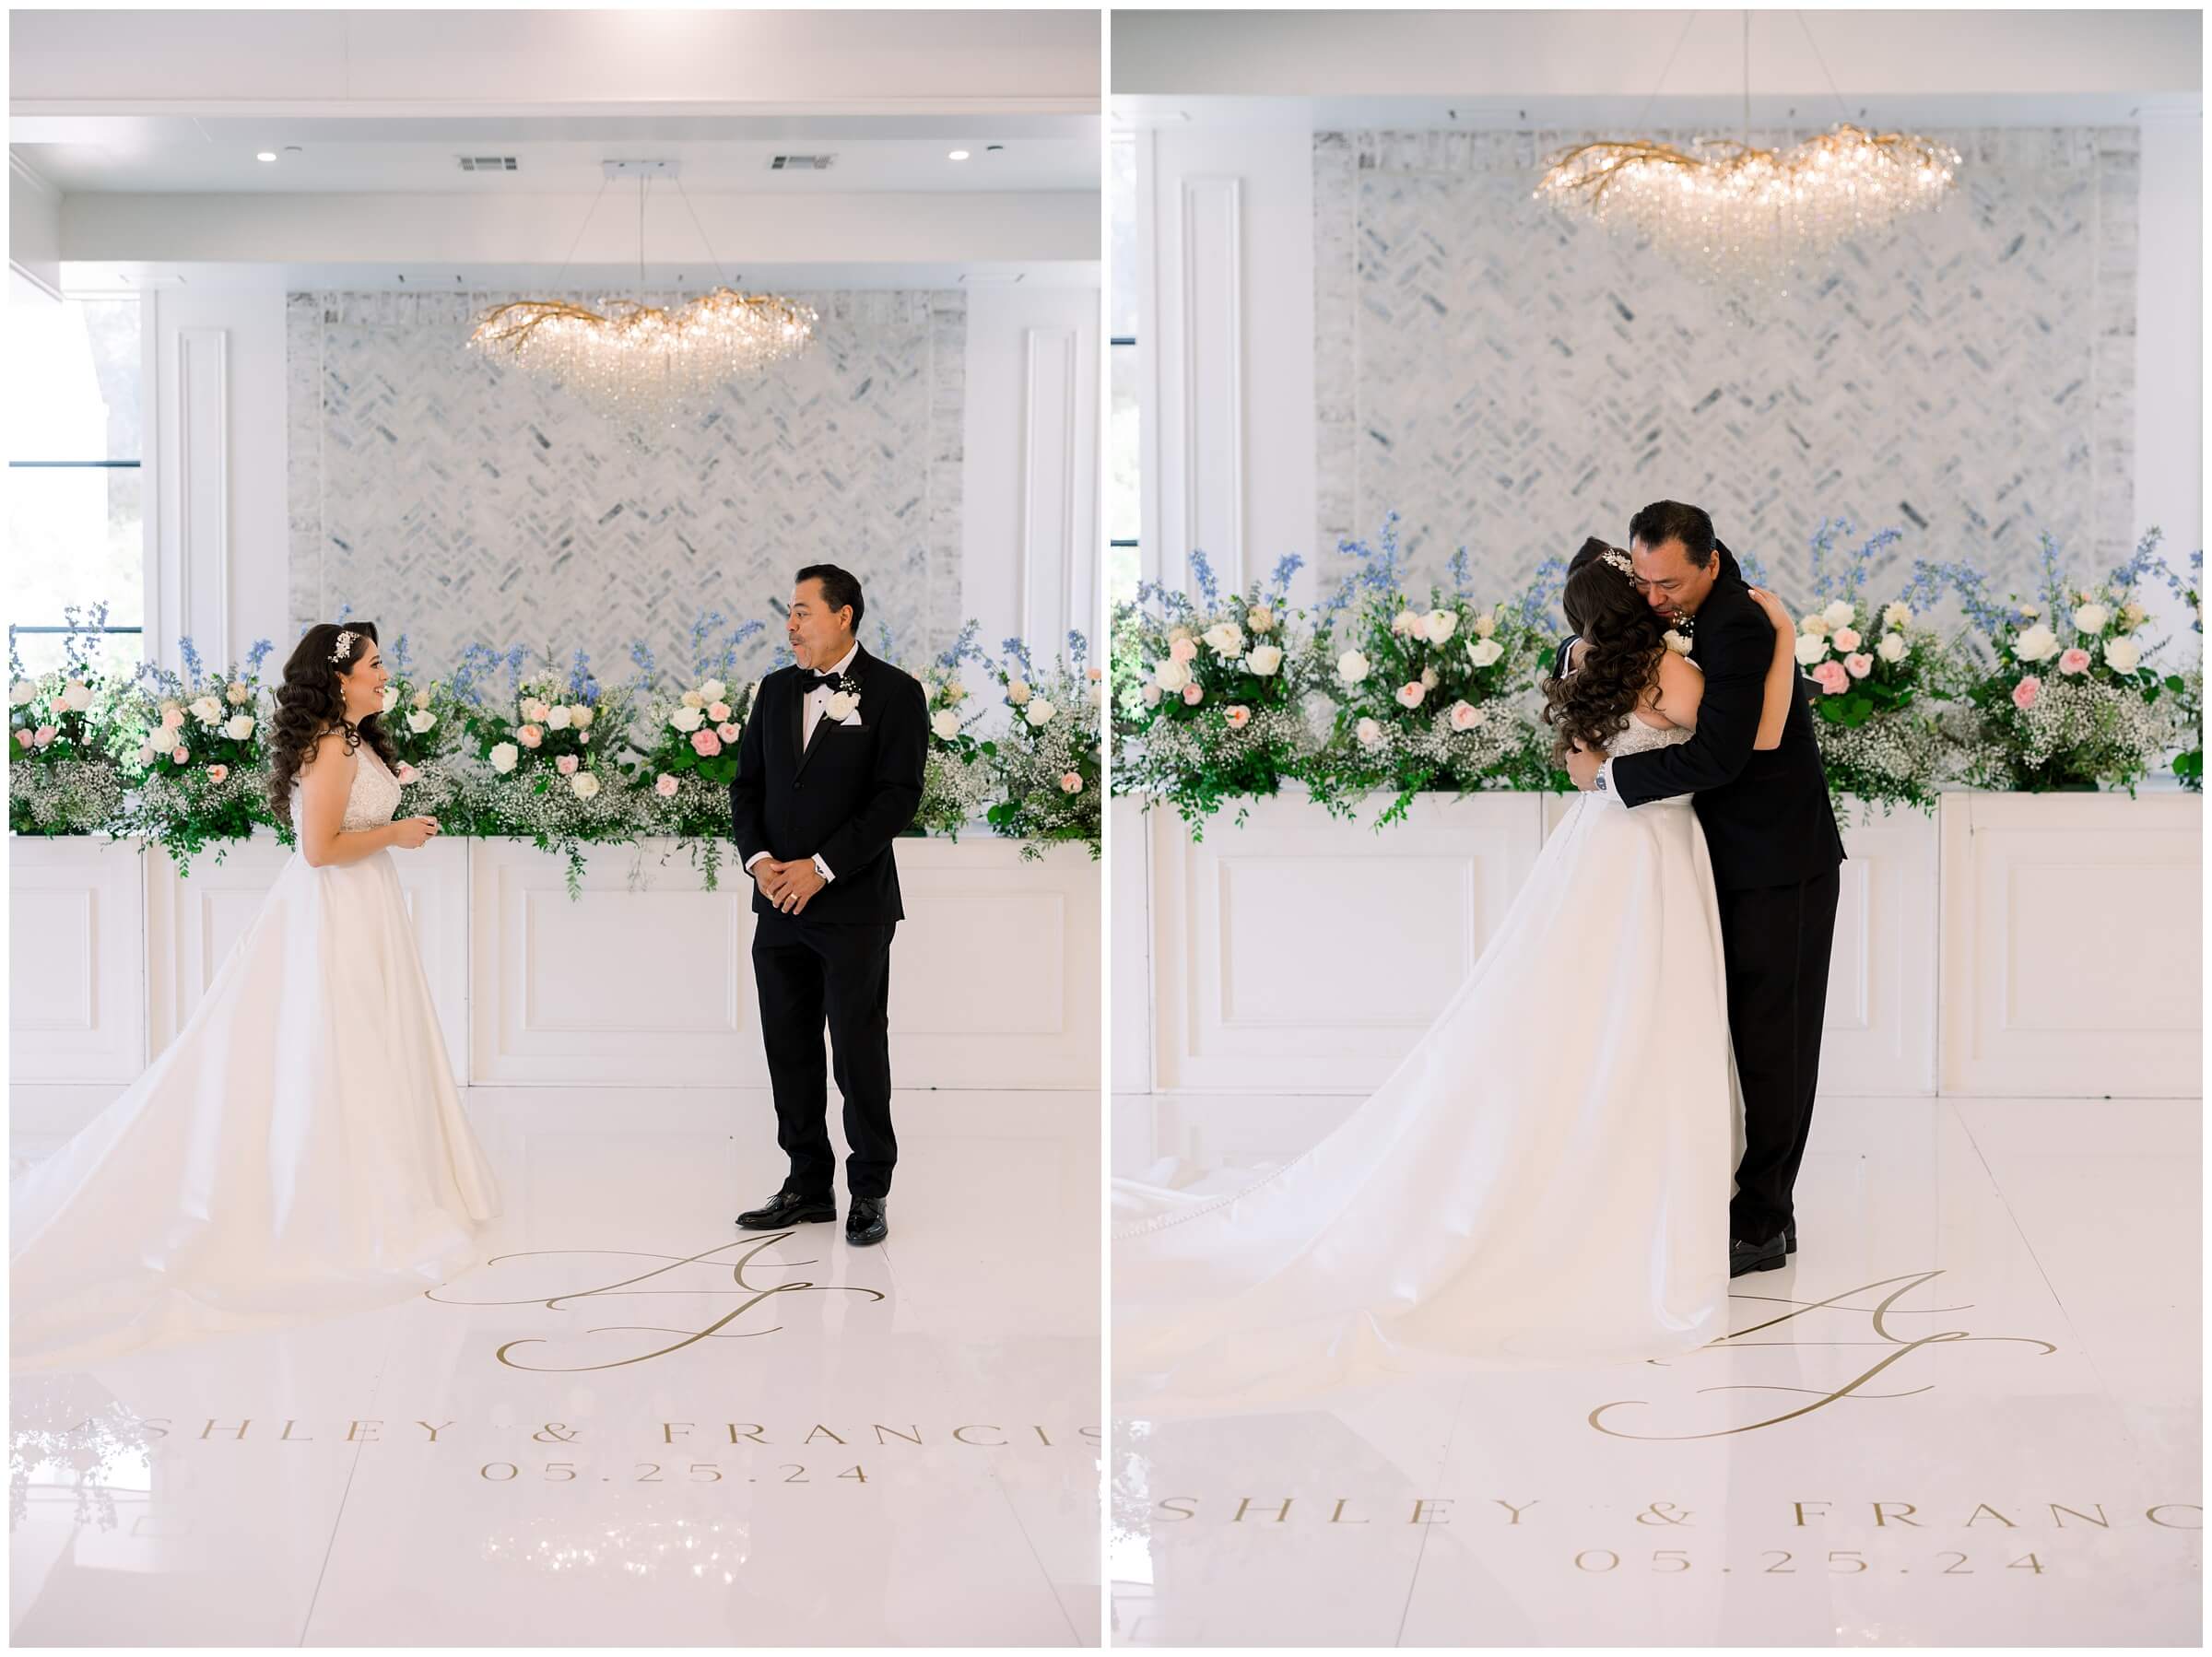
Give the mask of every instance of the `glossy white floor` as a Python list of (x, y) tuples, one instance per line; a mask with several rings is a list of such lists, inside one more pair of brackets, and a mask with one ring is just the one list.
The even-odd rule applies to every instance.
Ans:
[[(885, 1245), (850, 1249), (837, 1226), (806, 1226), (748, 1259), (732, 1216), (774, 1190), (782, 1171), (766, 1094), (496, 1089), (468, 1095), (508, 1198), (499, 1251), (520, 1256), (465, 1275), (429, 1300), (265, 1337), (231, 1337), (53, 1379), (17, 1378), (12, 1402), (17, 1509), (11, 1532), (11, 1639), (28, 1644), (1096, 1644), (1099, 1631), (1099, 1160), (1095, 1095), (901, 1093), (894, 1105), (902, 1147)], [(820, 1285), (756, 1304), (731, 1278), (739, 1263), (752, 1287)], [(80, 1500), (76, 1470), (96, 1467), (99, 1491)]]
[[(1133, 1644), (2198, 1645), (2201, 1634), (2200, 1106), (2197, 1100), (1822, 1099), (1797, 1193), (1802, 1246), (1791, 1268), (1736, 1280), (1731, 1340), (1671, 1364), (1408, 1386), (1304, 1413), (1116, 1426), (1112, 1445), (1111, 1639)], [(1340, 1121), (1351, 1099), (1116, 1100), (1115, 1164), (1134, 1173), (1150, 1144), (1232, 1166), (1276, 1158)]]

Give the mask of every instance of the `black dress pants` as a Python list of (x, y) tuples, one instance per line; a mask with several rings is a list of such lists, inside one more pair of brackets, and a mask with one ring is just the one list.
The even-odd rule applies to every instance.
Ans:
[(831, 1196), (836, 1154), (828, 1132), (823, 1031), (827, 1023), (849, 1153), (846, 1166), (848, 1196), (881, 1198), (888, 1194), (898, 1153), (890, 1113), (891, 1083), (888, 1044), (888, 953), (894, 924), (810, 923), (790, 917), (758, 915), (752, 957), (781, 1146), (790, 1163), (784, 1189), (810, 1197)]
[(1794, 1218), (1793, 1190), (1807, 1141), (1816, 1092), (1830, 952), (1840, 887), (1840, 871), (1799, 884), (1717, 891), (1725, 962), (1728, 1017), (1744, 1099), (1746, 1148), (1736, 1173), (1737, 1191), (1731, 1203), (1731, 1233), (1736, 1240), (1765, 1244)]

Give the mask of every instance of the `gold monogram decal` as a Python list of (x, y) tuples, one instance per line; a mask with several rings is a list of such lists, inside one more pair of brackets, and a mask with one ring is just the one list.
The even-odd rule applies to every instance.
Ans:
[[(592, 1335), (613, 1333), (678, 1335), (682, 1338), (653, 1350), (601, 1363), (570, 1366), (537, 1366), (518, 1362), (509, 1355), (520, 1347), (546, 1343), (543, 1336), (507, 1341), (494, 1355), (502, 1365), (534, 1372), (580, 1372), (621, 1367), (664, 1357), (710, 1337), (747, 1338), (776, 1333), (781, 1324), (721, 1334), (731, 1323), (776, 1296), (804, 1292), (850, 1292), (881, 1301), (887, 1298), (881, 1291), (855, 1286), (822, 1285), (804, 1280), (762, 1286), (747, 1281), (747, 1270), (759, 1252), (796, 1234), (787, 1231), (766, 1236), (748, 1245), (734, 1262), (715, 1258), (740, 1243), (725, 1243), (689, 1256), (672, 1256), (622, 1250), (565, 1250), (525, 1252), (494, 1257), (486, 1266), (525, 1258), (578, 1255), (661, 1261), (659, 1266), (601, 1286), (565, 1291), (547, 1298), (481, 1301), (449, 1299), (426, 1290), (426, 1298), (442, 1304), (475, 1307), (541, 1305), (556, 1312), (573, 1301), (614, 1295), (664, 1296), (737, 1293), (745, 1297), (739, 1305), (700, 1329), (621, 1324), (597, 1326), (584, 1332)], [(643, 1288), (636, 1287), (688, 1265), (701, 1264), (728, 1267), (735, 1289)], [(817, 1264), (812, 1260), (766, 1263), (763, 1269)]]
[[(1624, 1431), (1600, 1420), (1607, 1412), (1651, 1402), (1636, 1398), (1600, 1404), (1586, 1417), (1593, 1428), (1610, 1436), (1653, 1441), (1679, 1441), (1726, 1436), (1772, 1427), (1808, 1415), (1845, 1398), (1896, 1399), (1932, 1390), (1932, 1383), (1900, 1392), (1870, 1393), (1861, 1390), (1887, 1369), (1922, 1349), (1941, 1345), (1980, 1341), (2015, 1342), (2041, 1347), (2043, 1357), (2057, 1352), (2055, 1345), (2030, 1337), (1980, 1336), (1959, 1329), (1910, 1337), (1890, 1331), (1888, 1318), (1966, 1311), (1970, 1307), (1900, 1308), (1897, 1301), (1944, 1274), (1938, 1269), (1877, 1281), (1815, 1301), (1799, 1302), (1778, 1297), (1736, 1294), (1735, 1299), (1767, 1300), (1794, 1309), (1709, 1343), (1700, 1352), (1760, 1346), (1887, 1346), (1893, 1349), (1865, 1370), (1823, 1393), (1818, 1389), (1759, 1383), (1704, 1388), (1699, 1392), (1770, 1391), (1815, 1394), (1813, 1402), (1765, 1419), (1710, 1432), (1678, 1433), (1638, 1433)], [(1748, 1338), (1824, 1308), (1866, 1315), (1874, 1340), (1803, 1341), (1791, 1338), (1760, 1341)], [(1887, 1288), (1890, 1291), (1872, 1307), (1844, 1305), (1850, 1297)], [(1653, 1366), (1665, 1367), (1667, 1360), (1652, 1359)]]

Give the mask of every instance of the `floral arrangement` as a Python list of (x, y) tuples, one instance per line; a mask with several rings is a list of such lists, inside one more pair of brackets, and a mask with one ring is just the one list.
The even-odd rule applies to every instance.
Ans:
[(399, 761), (395, 775), (405, 789), (403, 810), (407, 815), (442, 816), (458, 797), (459, 775), (453, 759), (463, 737), (462, 700), (453, 683), (418, 676), (410, 661), (407, 637), (403, 633), (394, 643), (385, 660), (390, 673), (379, 717), (380, 726), (392, 740)]
[[(2168, 676), (2164, 684), (2176, 699), (2172, 709), (2183, 744), (2172, 761), (2172, 771), (2184, 788), (2201, 793), (2203, 785), (2204, 683), (2201, 641), (2197, 662), (2183, 673)], [(2192, 614), (2192, 630), (2201, 637), (2203, 630), (2202, 593), (2203, 549), (2199, 548), (2191, 553), (2186, 582), (2169, 568), (2165, 574), (2171, 589), (2186, 604)]]
[(106, 605), (95, 605), (82, 624), (76, 605), (65, 612), (69, 622), (64, 668), (27, 676), (12, 629), (10, 639), (9, 819), (12, 832), (48, 835), (97, 832), (105, 828), (120, 812), (123, 798), (122, 777), (106, 740), (117, 691), (112, 677), (92, 660), (91, 648), (105, 622)]
[(1881, 805), (1885, 816), (1899, 804), (1932, 813), (1936, 804), (1943, 758), (1938, 723), (1925, 701), (1936, 684), (1945, 657), (1939, 634), (1915, 618), (1936, 596), (1924, 583), (1877, 607), (1864, 593), (1868, 567), (1876, 556), (1902, 537), (1900, 529), (1880, 530), (1852, 552), (1841, 574), (1829, 566), (1838, 537), (1853, 533), (1848, 520), (1823, 520), (1811, 538), (1814, 593), (1826, 603), (1799, 619), (1796, 663), (1818, 687), (1812, 703), (1819, 746), (1832, 794)]
[(1963, 703), (1974, 712), (1962, 728), (1971, 740), (1962, 754), (1962, 777), (1974, 786), (2034, 792), (2134, 787), (2181, 737), (2176, 698), (2160, 674), (2145, 663), (2149, 651), (2140, 635), (2148, 615), (2134, 594), (2138, 582), (2158, 564), (2155, 529), (2098, 587), (2075, 586), (2062, 569), (2057, 546), (2047, 534), (2041, 539), (2042, 582), (2034, 601), (1993, 601), (1981, 572), (1966, 565), (1929, 566), (1931, 576), (1947, 578), (1986, 643), (1971, 647), (1977, 670), (1964, 682)]
[(1294, 557), (1280, 560), (1265, 582), (1224, 594), (1204, 553), (1192, 553), (1198, 599), (1146, 582), (1134, 602), (1116, 606), (1110, 649), (1117, 685), (1115, 787), (1174, 804), (1195, 837), (1226, 799), (1273, 795), (1285, 781), (1302, 775), (1306, 759), (1318, 749), (1302, 708), (1321, 678), (1315, 635), (1288, 605), (1288, 585), (1303, 561)]
[(999, 785), (999, 799), (988, 808), (987, 819), (996, 833), (1022, 839), (1025, 860), (1038, 859), (1046, 841), (1081, 840), (1096, 860), (1102, 852), (1103, 755), (1100, 731), (1105, 698), (1100, 669), (1087, 665), (1088, 642), (1080, 632), (1069, 631), (1063, 661), (1041, 670), (1020, 639), (1005, 640), (1006, 661), (998, 672), (1006, 703), (1014, 715), (1007, 734), (995, 744), (992, 761)]
[(1453, 585), (1418, 595), (1406, 591), (1394, 512), (1385, 522), (1377, 548), (1357, 541), (1340, 545), (1359, 562), (1324, 610), (1324, 617), (1347, 616), (1335, 635), (1337, 711), (1326, 785), (1315, 793), (1330, 802), (1388, 787), (1397, 794), (1376, 826), (1402, 817), (1419, 792), (1437, 788), (1541, 790), (1567, 785), (1533, 716), (1534, 689), (1555, 643), (1544, 617), (1564, 564), (1548, 563), (1520, 596), (1483, 607), (1469, 595), (1466, 552), (1463, 547), (1449, 561)]
[[(641, 715), (629, 747), (617, 757), (629, 788), (650, 791), (659, 826), (651, 832), (673, 836), (685, 845), (708, 890), (716, 889), (730, 824), (729, 789), (736, 774), (738, 740), (758, 698), (759, 677), (740, 678), (737, 663), (742, 648), (765, 630), (757, 619), (735, 628), (711, 651), (706, 636), (728, 621), (721, 613), (709, 611), (696, 618), (691, 631), (691, 673), (682, 684), (662, 690), (653, 652), (641, 641), (631, 647)], [(618, 724), (609, 742), (622, 734)]]
[(975, 640), (978, 624), (971, 619), (951, 646), (915, 676), (924, 687), (929, 728), (923, 797), (910, 833), (940, 834), (956, 840), (960, 828), (985, 816), (998, 745), (974, 734), (984, 714), (962, 676), (962, 664), (972, 659), (986, 673), (990, 667)]
[(256, 827), (271, 826), (287, 844), (292, 838), (291, 824), (273, 822), (265, 794), (265, 739), (264, 722), (271, 701), (261, 682), (261, 667), (274, 645), (267, 639), (254, 642), (242, 665), (234, 664), (210, 674), (190, 637), (179, 640), (183, 673), (144, 664), (113, 708), (113, 730), (125, 747), (125, 831), (161, 845), (182, 867), (210, 844), (219, 864), (229, 842), (250, 839)]

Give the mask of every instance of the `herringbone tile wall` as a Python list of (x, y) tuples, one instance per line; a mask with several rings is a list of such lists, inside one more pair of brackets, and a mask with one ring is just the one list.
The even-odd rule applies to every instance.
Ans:
[(1319, 535), (1324, 586), (1343, 570), (1338, 539), (1371, 535), (1394, 507), (1424, 575), (1465, 544), (1483, 590), (1511, 591), (1546, 556), (1571, 551), (1587, 533), (1625, 543), (1629, 516), (1646, 500), (1671, 496), (1706, 505), (1729, 545), (1758, 554), (1787, 593), (1806, 579), (1806, 537), (1823, 515), (1850, 514), (1864, 532), (1896, 523), (1909, 533), (1890, 552), (1900, 581), (1913, 557), (1971, 558), (2025, 591), (2041, 528), (2056, 534), (2084, 575), (2124, 558), (2132, 537), (2136, 130), (2118, 127), (1947, 133), (1966, 158), (1958, 193), (1939, 214), (1907, 220), (1892, 238), (1845, 249), (1830, 276), (1747, 324), (1731, 322), (1710, 290), (1624, 236), (1563, 218), (1532, 198), (1546, 154), (1594, 133), (1324, 133), (1314, 136)]
[(835, 560), (861, 576), (870, 603), (863, 637), (874, 648), (881, 617), (904, 660), (916, 661), (948, 640), (959, 627), (965, 296), (955, 291), (806, 294), (823, 318), (814, 347), (756, 382), (728, 389), (712, 411), (646, 451), (566, 393), (464, 348), (475, 318), (504, 294), (293, 293), (288, 305), (291, 613), (301, 628), (348, 603), (427, 662), (450, 663), (469, 641), (567, 653), (582, 644), (606, 678), (628, 673), (629, 642), (641, 638), (667, 661), (688, 655), (691, 618), (704, 607), (779, 625), (769, 601), (787, 599), (792, 571), (807, 561)]

